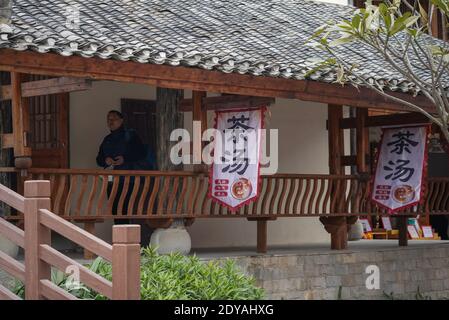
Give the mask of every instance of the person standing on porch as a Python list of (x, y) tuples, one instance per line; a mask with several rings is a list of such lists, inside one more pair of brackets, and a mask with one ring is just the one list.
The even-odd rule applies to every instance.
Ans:
[(96, 160), (98, 165), (104, 168), (108, 168), (116, 170), (134, 170), (139, 169), (139, 164), (145, 157), (145, 149), (141, 140), (135, 130), (125, 128), (124, 123), (124, 119), (122, 113), (116, 110), (112, 110), (108, 112), (107, 119), (107, 124), (111, 132), (111, 133), (106, 136), (100, 146)]
[[(145, 158), (145, 149), (141, 140), (135, 130), (125, 128), (124, 123), (124, 118), (121, 112), (114, 110), (110, 110), (107, 115), (107, 125), (111, 132), (106, 136), (100, 146), (96, 160), (97, 164), (105, 169), (114, 170), (139, 170), (142, 162)], [(120, 176), (119, 182), (111, 213), (116, 216), (119, 201), (124, 185), (124, 177)], [(126, 214), (130, 197), (134, 186), (134, 179), (131, 177), (123, 206), (122, 212)], [(108, 182), (108, 198), (112, 190), (113, 182)], [(127, 223), (127, 220), (120, 220), (116, 219), (115, 223)]]

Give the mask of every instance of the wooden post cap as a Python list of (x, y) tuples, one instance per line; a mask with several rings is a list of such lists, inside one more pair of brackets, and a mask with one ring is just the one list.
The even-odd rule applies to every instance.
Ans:
[(50, 181), (46, 180), (32, 180), (30, 181), (25, 181), (24, 186), (24, 196), (30, 198), (38, 198), (43, 197), (41, 198), (46, 198), (50, 197), (51, 193)]
[(116, 225), (114, 226), (113, 227), (113, 233), (112, 237), (114, 245), (115, 244), (140, 244), (141, 238), (140, 227), (141, 229), (140, 225)]

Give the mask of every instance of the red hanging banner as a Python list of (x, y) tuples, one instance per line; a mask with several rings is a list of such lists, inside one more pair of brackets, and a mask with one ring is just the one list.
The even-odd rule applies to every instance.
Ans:
[(427, 169), (427, 139), (429, 126), (409, 126), (411, 127), (389, 128), (384, 128), (382, 138), (372, 190), (371, 198), (373, 202), (382, 207), (387, 209), (390, 213), (394, 213), (403, 209), (417, 205), (423, 200), (423, 191), (425, 177), (425, 173)]

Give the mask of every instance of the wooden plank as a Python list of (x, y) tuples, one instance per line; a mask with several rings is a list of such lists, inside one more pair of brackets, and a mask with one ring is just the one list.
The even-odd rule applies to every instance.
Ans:
[(0, 300), (22, 300), (21, 298), (14, 294), (9, 290), (7, 288), (0, 284)]
[(24, 204), (25, 198), (19, 194), (1, 184), (0, 185), (0, 201), (3, 202), (12, 207), (20, 212), (24, 212)]
[[(258, 108), (271, 105), (275, 103), (275, 99), (268, 97), (259, 97), (239, 95), (222, 95), (224, 96), (210, 97), (202, 97), (202, 103), (207, 110), (239, 109), (254, 108)], [(181, 101), (180, 110), (184, 112), (190, 112), (194, 110), (194, 99), (185, 99)]]
[[(425, 116), (419, 113), (398, 113), (394, 114), (375, 116), (369, 116), (366, 120), (366, 127), (375, 127), (386, 126), (403, 125), (421, 123), (430, 123), (430, 120)], [(356, 128), (357, 122), (356, 118), (345, 118), (340, 121), (340, 129), (349, 129)]]
[(79, 271), (80, 281), (97, 292), (110, 298), (112, 297), (112, 283), (94, 272), (90, 270), (74, 260), (69, 258), (55, 249), (48, 245), (40, 245), (40, 256), (44, 261), (60, 270), (64, 272), (69, 266), (75, 266)]
[(24, 248), (24, 232), (23, 230), (8, 222), (4, 219), (0, 217), (0, 234), (4, 237), (11, 241), (22, 248)]
[(98, 238), (86, 231), (78, 227), (58, 216), (54, 214), (47, 210), (40, 210), (40, 219), (42, 224), (52, 230), (60, 234), (70, 240), (85, 248), (94, 253), (104, 258), (109, 261), (112, 261), (112, 246), (106, 242)]
[(42, 294), (44, 297), (50, 300), (80, 300), (74, 296), (63, 289), (54, 284), (49, 280), (44, 279), (46, 280), (40, 280), (40, 286)]
[[(244, 75), (234, 73), (226, 74), (222, 72), (205, 70), (198, 68), (149, 64), (144, 64), (128, 61), (107, 60), (95, 57), (87, 59), (79, 56), (64, 57), (58, 54), (50, 53), (43, 54), (30, 51), (19, 51), (8, 49), (0, 49), (0, 70), (57, 76), (66, 76), (139, 83), (167, 88), (186, 89), (222, 93), (268, 97), (276, 97), (345, 105), (357, 107), (410, 111), (408, 107), (384, 97), (369, 88), (355, 88), (349, 85), (343, 86), (336, 84), (307, 80), (300, 80)], [(421, 95), (414, 97), (409, 94), (391, 92), (392, 95), (414, 103), (430, 112), (436, 112), (435, 108), (429, 100)]]
[[(92, 88), (92, 81), (83, 78), (63, 77), (59, 78), (55, 78), (43, 80), (24, 82), (21, 89), (22, 97), (32, 97), (46, 95), (65, 93), (70, 92), (83, 91)], [(12, 86), (2, 86), (1, 89), (2, 91), (1, 100), (8, 100), (12, 98)]]
[(0, 252), (0, 269), (2, 269), (8, 273), (9, 274), (23, 282), (24, 280), (25, 282), (25, 266), (20, 262), (11, 257), (5, 253), (1, 251)]

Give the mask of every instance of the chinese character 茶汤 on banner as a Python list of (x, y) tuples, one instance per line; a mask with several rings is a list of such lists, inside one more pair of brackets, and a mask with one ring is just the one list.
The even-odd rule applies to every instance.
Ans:
[(388, 209), (391, 214), (402, 209), (416, 205), (421, 201), (424, 176), (423, 177), (427, 164), (426, 158), (428, 126), (410, 126), (412, 127), (390, 128), (384, 128), (382, 138), (371, 197), (372, 201), (380, 206)]
[(255, 200), (258, 196), (259, 192), (259, 169), (261, 141), (261, 130), (263, 126), (263, 120), (265, 108), (255, 109), (223, 111), (217, 111), (215, 127), (217, 130), (214, 141), (215, 145), (214, 150), (214, 161), (211, 172), (209, 191), (209, 196), (215, 201), (227, 207), (231, 210), (236, 210), (245, 204)]

